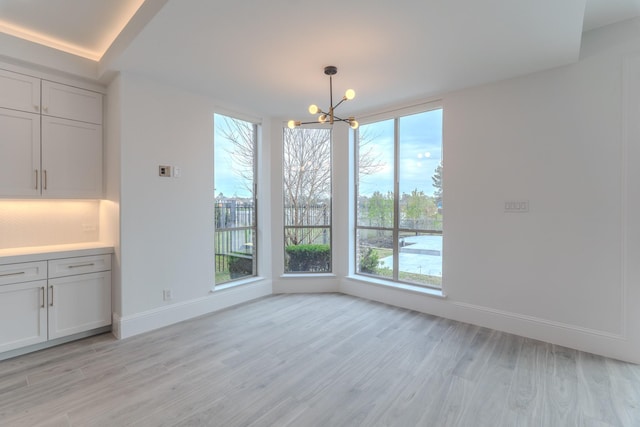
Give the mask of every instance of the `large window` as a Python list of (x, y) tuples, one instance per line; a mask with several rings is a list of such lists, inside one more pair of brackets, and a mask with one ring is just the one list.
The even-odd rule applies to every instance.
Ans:
[(219, 284), (256, 275), (256, 164), (257, 142), (257, 124), (217, 114), (214, 117), (214, 170), (215, 206), (215, 283)]
[(284, 243), (285, 273), (331, 273), (331, 129), (285, 128), (283, 140)]
[(417, 285), (438, 288), (442, 286), (443, 215), (442, 202), (442, 108), (436, 108), (427, 111), (364, 124), (357, 130), (356, 182), (356, 273)]

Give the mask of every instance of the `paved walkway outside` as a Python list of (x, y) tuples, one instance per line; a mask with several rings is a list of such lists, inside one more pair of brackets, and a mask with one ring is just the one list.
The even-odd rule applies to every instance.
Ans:
[[(421, 274), (425, 274), (442, 277), (442, 236), (412, 236), (404, 238), (404, 246), (400, 248), (399, 261), (399, 267), (400, 271)], [(393, 258), (390, 256), (380, 259), (380, 267), (386, 267), (393, 268)]]

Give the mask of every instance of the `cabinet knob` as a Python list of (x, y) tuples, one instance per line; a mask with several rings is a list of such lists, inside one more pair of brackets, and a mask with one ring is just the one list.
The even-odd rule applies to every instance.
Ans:
[(43, 111), (46, 112), (48, 112), (48, 108), (46, 105), (44, 108), (43, 106)]
[(39, 112), (40, 108), (38, 105), (34, 105), (34, 108), (36, 112)]

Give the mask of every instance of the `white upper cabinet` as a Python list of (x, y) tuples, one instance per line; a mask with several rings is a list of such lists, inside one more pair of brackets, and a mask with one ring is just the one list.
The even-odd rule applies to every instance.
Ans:
[(0, 197), (12, 197), (87, 198), (98, 199), (103, 197), (103, 142), (102, 131), (103, 95), (97, 92), (0, 69)]
[(42, 80), (42, 114), (44, 115), (63, 118), (97, 124), (102, 124), (102, 94), (49, 81)]
[(40, 113), (40, 79), (34, 77), (8, 71), (0, 70), (0, 107), (34, 113)]

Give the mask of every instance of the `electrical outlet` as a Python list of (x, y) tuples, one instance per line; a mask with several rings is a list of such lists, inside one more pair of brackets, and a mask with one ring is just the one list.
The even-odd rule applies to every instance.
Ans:
[(86, 232), (93, 232), (97, 231), (97, 226), (93, 224), (82, 224), (83, 231)]
[(171, 166), (165, 165), (160, 165), (159, 168), (159, 176), (162, 177), (170, 177), (172, 176), (171, 171)]
[(163, 300), (166, 301), (170, 301), (172, 298), (172, 292), (170, 289), (167, 289), (163, 290)]

